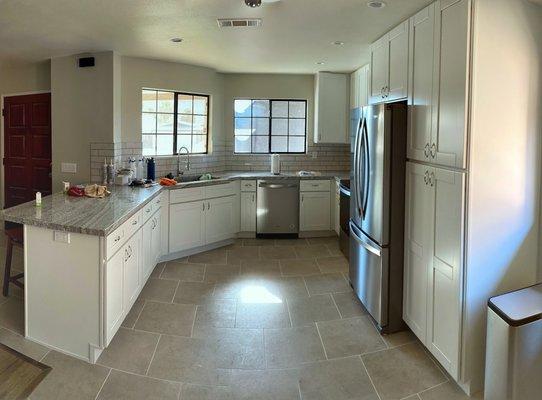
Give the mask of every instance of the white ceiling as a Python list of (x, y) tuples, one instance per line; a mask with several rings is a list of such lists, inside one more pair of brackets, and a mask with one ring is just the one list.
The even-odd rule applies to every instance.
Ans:
[[(238, 72), (311, 73), (319, 70), (336, 71), (350, 71), (368, 62), (368, 45), (389, 29), (427, 5), (432, 0), (386, 0), (387, 7), (379, 10), (368, 8), (365, 0), (284, 0), (251, 9), (241, 0), (0, 0), (0, 62), (19, 62), (38, 61), (57, 56), (104, 50), (114, 50), (124, 55), (151, 58), (207, 66), (222, 72)], [(218, 29), (216, 17), (255, 17), (263, 19), (263, 27)], [(168, 40), (173, 37), (185, 38), (182, 44), (174, 44)], [(344, 46), (331, 45), (331, 41), (344, 41)], [(322, 60), (326, 65), (315, 65)]]

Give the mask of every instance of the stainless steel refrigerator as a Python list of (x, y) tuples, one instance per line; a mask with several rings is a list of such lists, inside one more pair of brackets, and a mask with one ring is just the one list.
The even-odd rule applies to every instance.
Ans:
[(350, 282), (356, 294), (383, 333), (389, 333), (401, 330), (405, 327), (402, 317), (403, 270), (406, 144), (407, 110), (405, 103), (368, 106), (351, 110), (351, 158), (350, 247), (350, 263), (349, 274)]

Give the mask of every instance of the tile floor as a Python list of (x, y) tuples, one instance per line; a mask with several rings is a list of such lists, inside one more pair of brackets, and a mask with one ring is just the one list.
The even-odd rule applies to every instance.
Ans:
[[(123, 399), (240, 400), (244, 399), (281, 400), (374, 400), (400, 399), (429, 400), (461, 400), (466, 398), (432, 360), (410, 332), (381, 337), (352, 292), (347, 280), (348, 263), (340, 252), (335, 238), (288, 240), (240, 240), (228, 247), (158, 265), (110, 346), (103, 352), (96, 365), (91, 365), (25, 340), (22, 336), (24, 329), (22, 292), (15, 290), (10, 298), (0, 297), (0, 341), (52, 367), (52, 371), (32, 395), (31, 399)], [(22, 268), (21, 254), (15, 254), (16, 269)], [(5, 248), (0, 247), (0, 259), (4, 259)]]

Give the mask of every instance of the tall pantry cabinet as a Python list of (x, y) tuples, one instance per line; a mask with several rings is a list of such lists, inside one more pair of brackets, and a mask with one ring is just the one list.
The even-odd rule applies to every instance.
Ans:
[(483, 388), (485, 353), (486, 303), (490, 296), (535, 283), (538, 269), (540, 152), (539, 128), (542, 124), (542, 83), (533, 81), (532, 76), (541, 76), (542, 32), (539, 22), (542, 16), (542, 8), (523, 0), (438, 0), (413, 16), (408, 20), (408, 89), (409, 119), (407, 153), (404, 296), (403, 319), (437, 360), (467, 393), (475, 393)]

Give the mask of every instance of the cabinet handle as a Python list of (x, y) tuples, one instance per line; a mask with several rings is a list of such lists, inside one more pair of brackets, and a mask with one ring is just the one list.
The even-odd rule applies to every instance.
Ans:
[(252, 194), (252, 202), (255, 202), (255, 196), (256, 195)]
[(426, 185), (429, 183), (429, 173), (426, 169), (424, 176), (424, 181)]
[(146, 208), (146, 213), (149, 213), (150, 212), (150, 208), (148, 208), (147, 210)]
[(434, 142), (431, 146), (430, 150), (430, 154), (433, 159), (436, 157), (436, 145)]
[(210, 202), (208, 202), (207, 210), (210, 210)]
[(202, 210), (205, 211), (205, 203), (202, 203)]
[(430, 147), (429, 143), (426, 143), (425, 147), (424, 148), (424, 154), (426, 158), (428, 158), (430, 154)]
[(301, 199), (302, 204), (304, 201), (304, 197), (302, 194)]
[(137, 220), (134, 220), (132, 223), (133, 226), (137, 225)]
[(162, 203), (161, 202), (161, 200), (159, 200), (155, 203), (158, 204)]
[(433, 187), (435, 183), (435, 176), (434, 172), (431, 172), (429, 180), (431, 188), (432, 187)]
[(114, 242), (118, 242), (121, 238), (120, 234), (119, 236), (118, 234), (117, 236), (114, 240)]

